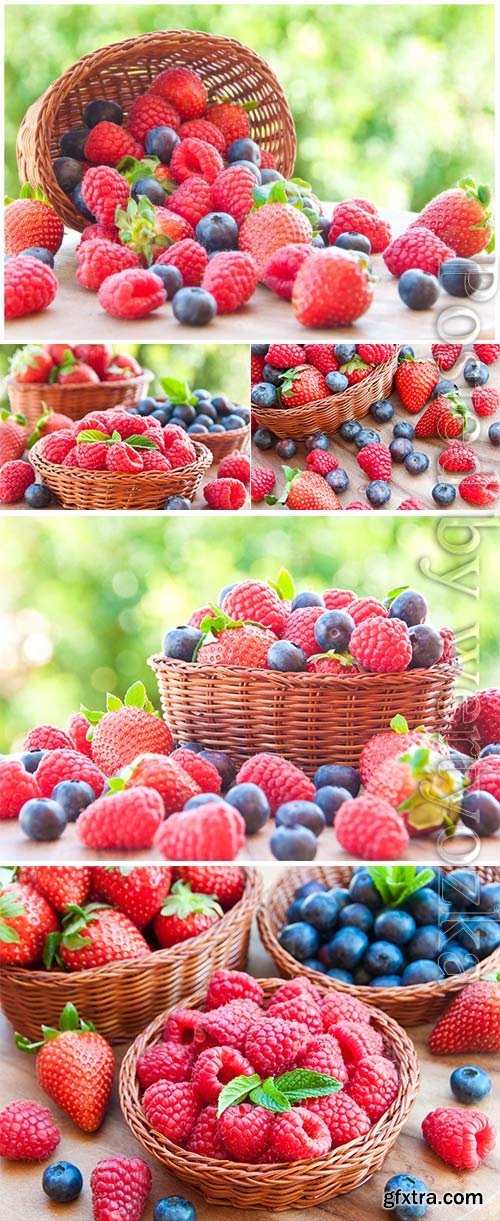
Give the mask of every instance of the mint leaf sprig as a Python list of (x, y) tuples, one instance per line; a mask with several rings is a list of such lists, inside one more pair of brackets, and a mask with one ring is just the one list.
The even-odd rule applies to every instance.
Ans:
[(257, 1073), (250, 1076), (238, 1076), (226, 1085), (219, 1096), (217, 1112), (219, 1118), (229, 1106), (235, 1106), (247, 1099), (255, 1105), (262, 1106), (271, 1111), (278, 1113), (289, 1111), (294, 1103), (313, 1098), (331, 1095), (341, 1090), (341, 1084), (335, 1077), (305, 1069), (295, 1069), (276, 1078), (270, 1077), (262, 1080)]
[(420, 889), (428, 885), (434, 879), (434, 873), (432, 869), (425, 869), (417, 873), (417, 866), (368, 866), (367, 872), (379, 893), (385, 906), (391, 908), (402, 907), (409, 897)]

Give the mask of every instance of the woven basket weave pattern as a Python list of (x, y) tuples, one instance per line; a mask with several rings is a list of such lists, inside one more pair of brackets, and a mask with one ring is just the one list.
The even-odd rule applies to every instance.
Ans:
[[(377, 1006), (406, 1026), (428, 1022), (439, 1016), (446, 1004), (454, 998), (467, 983), (471, 983), (486, 975), (500, 971), (500, 948), (472, 969), (459, 975), (451, 976), (444, 980), (406, 987), (380, 988), (347, 984), (337, 979), (328, 980), (324, 975), (306, 967), (295, 959), (280, 946), (277, 935), (286, 922), (286, 913), (299, 886), (307, 881), (318, 880), (330, 887), (348, 885), (352, 875), (352, 869), (348, 867), (314, 867), (306, 869), (287, 870), (278, 881), (269, 900), (258, 909), (257, 920), (261, 940), (282, 975), (287, 978), (306, 977), (318, 986), (356, 996), (367, 1004)], [(500, 867), (484, 866), (477, 869), (482, 882), (500, 881)], [(450, 872), (452, 867), (444, 866), (444, 872)]]
[(366, 416), (372, 403), (378, 399), (387, 397), (391, 393), (394, 374), (397, 367), (397, 351), (391, 358), (378, 366), (361, 382), (338, 394), (303, 406), (261, 410), (252, 405), (252, 415), (259, 425), (268, 429), (281, 438), (303, 439), (310, 434), (319, 431), (331, 434), (338, 430), (344, 421), (354, 418), (359, 419)]
[(6, 382), (10, 405), (13, 413), (23, 413), (29, 426), (33, 428), (43, 412), (43, 403), (52, 411), (64, 414), (76, 421), (82, 418), (91, 411), (101, 411), (120, 406), (128, 408), (136, 405), (143, 396), (154, 375), (146, 369), (136, 377), (108, 383), (72, 385), (19, 383), (9, 377)]
[(244, 428), (223, 433), (213, 433), (202, 434), (203, 442), (211, 451), (213, 458), (213, 462), (218, 463), (224, 457), (236, 450), (241, 450), (245, 448), (249, 439), (251, 429), (247, 426)]
[(205, 933), (165, 950), (160, 950), (145, 958), (110, 964), (95, 969), (71, 973), (2, 967), (0, 974), (2, 1008), (15, 1029), (32, 1039), (40, 1038), (41, 1023), (57, 1027), (60, 1014), (66, 1003), (75, 1003), (82, 1017), (92, 1020), (101, 1034), (112, 1041), (135, 1038), (159, 1011), (180, 1003), (185, 994), (206, 987), (213, 971), (219, 968), (244, 969), (247, 961), (248, 945), (253, 914), (261, 898), (262, 882), (257, 870), (248, 867), (245, 871), (245, 891), (240, 901)]
[(141, 472), (134, 474), (100, 471), (90, 471), (77, 468), (69, 468), (46, 461), (40, 453), (40, 442), (37, 442), (30, 453), (30, 461), (43, 481), (66, 509), (160, 509), (171, 495), (181, 495), (193, 499), (206, 471), (212, 464), (212, 453), (203, 445), (193, 441), (197, 454), (196, 461), (185, 467), (169, 471)]
[(259, 104), (250, 114), (251, 133), (254, 139), (275, 155), (278, 168), (287, 178), (292, 175), (296, 153), (296, 140), (293, 120), (283, 90), (268, 64), (257, 54), (236, 40), (191, 30), (155, 32), (110, 45), (81, 58), (59, 78), (48, 89), (29, 109), (23, 120), (18, 136), (17, 153), (20, 180), (42, 188), (65, 223), (75, 229), (82, 230), (87, 223), (60, 188), (52, 170), (52, 160), (59, 155), (60, 136), (64, 131), (82, 125), (82, 113), (88, 101), (100, 96), (117, 101), (127, 114), (134, 99), (148, 89), (159, 72), (168, 66), (189, 65), (200, 74), (208, 89), (210, 99), (223, 98), (236, 102), (255, 101)]
[[(190, 1153), (175, 1145), (151, 1129), (142, 1110), (135, 1068), (137, 1060), (143, 1050), (161, 1040), (166, 1014), (156, 1019), (129, 1049), (122, 1064), (119, 1089), (121, 1106), (125, 1119), (139, 1143), (181, 1180), (198, 1189), (209, 1202), (225, 1204), (238, 1208), (269, 1208), (278, 1211), (294, 1207), (310, 1207), (352, 1190), (372, 1176), (383, 1164), (414, 1104), (420, 1081), (418, 1060), (414, 1046), (405, 1031), (380, 1010), (373, 1010), (372, 1024), (382, 1034), (386, 1054), (397, 1064), (400, 1080), (398, 1095), (383, 1117), (376, 1122), (367, 1135), (333, 1151), (324, 1158), (298, 1163), (271, 1165), (251, 1165), (213, 1159)], [(259, 981), (268, 999), (283, 981), (276, 979)], [(204, 1003), (204, 993), (199, 992), (183, 1001), (183, 1008), (195, 1008)], [(320, 991), (326, 991), (319, 982)]]

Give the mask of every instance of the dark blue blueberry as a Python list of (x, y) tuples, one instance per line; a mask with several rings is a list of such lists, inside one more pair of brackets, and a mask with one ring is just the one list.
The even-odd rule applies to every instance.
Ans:
[(439, 282), (435, 276), (418, 269), (412, 269), (404, 272), (398, 280), (398, 292), (401, 299), (406, 306), (413, 310), (427, 310), (435, 304), (439, 296), (440, 289)]
[(288, 641), (282, 640), (277, 640), (270, 646), (267, 656), (267, 664), (270, 669), (281, 672), (305, 672), (307, 664), (307, 658), (304, 650)]
[(145, 146), (146, 153), (152, 156), (157, 156), (163, 164), (168, 165), (170, 162), (172, 154), (180, 139), (177, 133), (173, 128), (166, 126), (158, 126), (149, 130), (146, 137)]
[(120, 126), (123, 122), (124, 114), (120, 105), (116, 102), (110, 99), (104, 98), (94, 98), (86, 104), (83, 114), (83, 121), (87, 128), (92, 128), (101, 122), (109, 122)]
[(464, 379), (470, 387), (476, 387), (485, 385), (488, 381), (490, 376), (488, 366), (483, 362), (476, 358), (471, 358), (466, 361), (463, 371)]
[(170, 629), (163, 638), (163, 652), (165, 656), (174, 659), (189, 662), (193, 660), (193, 655), (196, 647), (203, 638), (203, 633), (197, 628), (188, 625)]
[(358, 902), (366, 905), (372, 910), (378, 910), (381, 906), (381, 897), (370, 876), (366, 869), (358, 869), (352, 876), (349, 885), (349, 890), (351, 898), (351, 902)]
[(311, 452), (317, 449), (318, 450), (327, 451), (329, 448), (329, 437), (324, 433), (319, 431), (306, 437), (305, 442), (305, 447), (308, 452)]
[(372, 982), (372, 978), (363, 966), (358, 966), (354, 972), (354, 981), (356, 985), (363, 986), (371, 986)]
[(409, 345), (402, 345), (399, 350), (398, 357), (398, 364), (402, 363), (406, 357), (415, 358), (415, 352), (413, 348)]
[(401, 972), (405, 960), (400, 948), (392, 942), (381, 940), (374, 940), (368, 948), (363, 960), (363, 965), (368, 973), (373, 977), (383, 975), (397, 975)]
[(391, 1177), (386, 1183), (384, 1189), (384, 1208), (389, 1209), (394, 1221), (415, 1221), (424, 1216), (428, 1208), (427, 1200), (428, 1189), (424, 1181), (407, 1174), (399, 1174)]
[(327, 824), (322, 809), (313, 802), (298, 800), (292, 800), (280, 805), (276, 812), (275, 818), (277, 828), (282, 826), (287, 828), (299, 826), (305, 827), (316, 836), (320, 835)]
[(323, 974), (327, 973), (326, 972), (326, 968), (322, 962), (317, 958), (312, 957), (305, 960), (304, 961), (303, 965), (309, 969), (318, 971)]
[(24, 501), (30, 508), (37, 509), (43, 509), (48, 507), (52, 501), (52, 494), (49, 487), (44, 484), (35, 482), (29, 485), (24, 494)]
[(315, 956), (321, 942), (319, 931), (311, 924), (301, 921), (284, 927), (278, 935), (278, 939), (281, 947), (299, 961), (303, 961), (307, 957)]
[(276, 454), (282, 459), (287, 461), (294, 456), (297, 450), (297, 445), (295, 441), (290, 438), (278, 440), (276, 447)]
[(75, 822), (82, 810), (86, 808), (96, 800), (94, 791), (89, 784), (81, 781), (61, 781), (56, 785), (51, 794), (51, 800), (60, 805), (68, 822)]
[(341, 928), (328, 943), (328, 948), (332, 966), (339, 966), (343, 969), (350, 970), (361, 962), (368, 948), (369, 942), (368, 936), (361, 930), (353, 926)]
[(418, 451), (413, 451), (405, 458), (404, 463), (406, 470), (412, 475), (416, 476), (425, 472), (429, 466), (429, 458), (425, 453)]
[(445, 396), (451, 393), (456, 393), (458, 390), (458, 385), (448, 378), (442, 378), (435, 385), (431, 393), (431, 400), (441, 396)]
[(371, 979), (371, 986), (376, 987), (384, 987), (389, 988), (402, 986), (401, 983), (401, 977), (394, 974), (387, 974), (385, 975), (376, 976)]
[(265, 363), (263, 370), (263, 380), (266, 382), (271, 384), (276, 387), (279, 387), (284, 377), (284, 369), (276, 367), (269, 363)]
[(352, 419), (344, 422), (340, 427), (339, 432), (342, 439), (349, 441), (353, 441), (362, 430), (362, 427), (358, 420)]
[(344, 468), (339, 467), (334, 470), (327, 472), (325, 479), (329, 486), (337, 493), (341, 493), (346, 490), (349, 485), (349, 476)]
[(316, 791), (315, 802), (321, 809), (325, 817), (327, 826), (333, 826), (336, 814), (338, 810), (343, 803), (352, 799), (352, 795), (350, 791), (340, 787), (327, 785), (322, 787)]
[(190, 404), (178, 404), (173, 408), (171, 416), (172, 423), (173, 422), (183, 421), (186, 425), (190, 425), (196, 420), (197, 416), (195, 408)]
[(213, 422), (209, 416), (201, 412), (195, 421), (195, 425), (202, 429), (205, 428), (208, 430), (211, 426)]
[(241, 417), (235, 413), (233, 413), (222, 420), (225, 431), (235, 431), (241, 429), (242, 425)]
[(453, 1071), (450, 1077), (450, 1089), (455, 1098), (464, 1105), (479, 1102), (490, 1093), (492, 1086), (492, 1079), (485, 1070), (474, 1065), (463, 1065)]
[(428, 668), (438, 663), (441, 659), (444, 647), (443, 639), (438, 632), (429, 625), (424, 623), (419, 623), (409, 628), (409, 632), (412, 649), (412, 657), (409, 668)]
[(303, 919), (307, 922), (312, 924), (321, 933), (329, 933), (336, 925), (339, 913), (339, 909), (334, 893), (330, 891), (325, 893), (315, 893), (308, 896), (303, 902)]
[(233, 250), (237, 248), (238, 242), (238, 226), (233, 217), (226, 213), (220, 212), (208, 212), (198, 223), (195, 230), (196, 240), (210, 252)]
[(183, 286), (183, 278), (181, 273), (178, 268), (173, 265), (156, 263), (149, 269), (160, 279), (167, 294), (167, 300), (172, 300), (174, 296)]
[(55, 261), (54, 256), (51, 251), (43, 247), (37, 246), (32, 246), (21, 251), (20, 253), (24, 256), (29, 256), (34, 258), (48, 266), (54, 269)]
[(205, 326), (213, 319), (217, 311), (217, 304), (215, 298), (208, 292), (200, 287), (183, 287), (174, 296), (172, 300), (172, 307), (175, 318), (184, 325), (193, 326)]
[(470, 297), (477, 289), (481, 287), (483, 278), (480, 266), (471, 259), (460, 258), (456, 257), (445, 261), (439, 269), (439, 281), (443, 289), (450, 295), (457, 297)]
[(146, 397), (138, 402), (137, 407), (137, 414), (142, 417), (151, 415), (153, 411), (157, 409), (158, 405), (157, 400), (152, 397)]
[(52, 164), (52, 168), (59, 185), (64, 192), (69, 195), (83, 178), (84, 168), (82, 162), (73, 157), (66, 156), (56, 157)]
[(344, 887), (334, 887), (334, 891), (337, 902), (339, 907), (339, 911), (343, 909), (351, 900), (351, 897), (348, 888)]
[(500, 445), (500, 422), (490, 424), (488, 431), (488, 437), (491, 444), (496, 447)]
[(284, 861), (309, 861), (315, 858), (317, 851), (317, 840), (315, 835), (304, 826), (287, 827), (282, 826), (277, 828), (270, 840), (270, 848), (273, 855), (276, 859)]
[(91, 223), (96, 223), (96, 218), (90, 211), (83, 198), (82, 189), (82, 184), (78, 183), (71, 193), (71, 199), (75, 207), (85, 219), (86, 219)]
[(291, 604), (291, 611), (310, 606), (325, 607), (324, 599), (321, 594), (313, 591), (303, 591), (295, 595)]
[(394, 415), (394, 407), (391, 401), (386, 399), (380, 399), (372, 403), (370, 407), (370, 415), (379, 423), (385, 423), (392, 419)]
[(325, 883), (323, 883), (318, 880), (312, 880), (306, 883), (305, 883), (298, 887), (295, 893), (295, 898), (298, 899), (303, 898), (312, 893), (318, 893), (320, 892), (325, 893), (329, 890)]
[(221, 777), (222, 783), (222, 789), (224, 793), (233, 786), (236, 778), (237, 769), (229, 755), (219, 750), (203, 749), (199, 753), (201, 758), (212, 764), (216, 769)]
[(329, 977), (351, 985), (354, 983), (354, 977), (352, 973), (343, 969), (334, 967), (327, 970), (326, 973)]
[(445, 975), (449, 976), (462, 973), (470, 969), (476, 965), (476, 961), (474, 957), (454, 940), (450, 940), (439, 955), (437, 960)]
[(481, 961), (500, 946), (500, 923), (486, 916), (474, 916), (467, 919), (458, 935), (458, 940), (461, 945)]
[(500, 882), (492, 882), (481, 885), (480, 892), (480, 911), (495, 918), (500, 919)]
[(348, 378), (343, 374), (338, 371), (332, 371), (326, 375), (325, 380), (328, 388), (332, 394), (336, 394), (344, 392), (349, 386)]
[(316, 225), (326, 245), (328, 245), (328, 239), (329, 233), (331, 226), (331, 218), (328, 217), (322, 214), (321, 213), (318, 217), (317, 225)]
[(453, 766), (463, 774), (466, 773), (472, 762), (471, 757), (451, 748), (449, 751), (449, 758)]
[(47, 752), (43, 750), (39, 750), (37, 751), (32, 751), (24, 753), (20, 757), (20, 761), (27, 772), (31, 774), (35, 773), (41, 760)]
[(429, 885), (422, 888), (409, 898), (406, 905), (418, 925), (436, 924), (441, 923), (449, 916), (451, 908), (450, 904), (433, 890)]
[(394, 462), (398, 463), (402, 463), (405, 459), (413, 450), (413, 445), (409, 438), (401, 437), (396, 437), (389, 445), (391, 455)]
[[(221, 802), (220, 794), (216, 794), (208, 792), (198, 794), (188, 800), (183, 807), (185, 809), (193, 809), (213, 801)], [(184, 745), (182, 749), (187, 749)]]
[(411, 440), (413, 439), (415, 430), (414, 426), (408, 421), (401, 420), (396, 422), (396, 423), (393, 427), (393, 434), (394, 438), (405, 438)]
[(83, 1177), (77, 1166), (67, 1161), (59, 1161), (50, 1165), (44, 1170), (42, 1178), (42, 1189), (49, 1199), (56, 1203), (67, 1203), (73, 1201), (79, 1196), (83, 1186)]
[(261, 159), (261, 151), (259, 145), (249, 137), (236, 139), (232, 142), (227, 151), (227, 159), (230, 164), (242, 160), (249, 161), (255, 165), (260, 167)]
[(389, 609), (389, 616), (403, 620), (409, 627), (415, 626), (421, 624), (425, 621), (428, 611), (428, 605), (422, 594), (417, 591), (408, 588), (396, 596), (391, 603)]
[(495, 834), (500, 828), (500, 804), (493, 795), (485, 791), (477, 790), (464, 793), (461, 800), (461, 819), (465, 826), (475, 831), (480, 838), (487, 837)]
[(170, 497), (166, 500), (164, 507), (166, 511), (181, 511), (192, 510), (193, 506), (191, 500), (184, 496), (178, 494)]
[(326, 786), (330, 786), (347, 789), (353, 797), (358, 795), (361, 783), (360, 778), (359, 771), (350, 765), (344, 765), (326, 764), (320, 766), (317, 770), (314, 777), (314, 783), (317, 790)]
[(251, 354), (255, 356), (266, 357), (269, 349), (270, 344), (254, 343), (251, 346)]
[(416, 923), (413, 917), (407, 912), (401, 909), (389, 909), (381, 910), (375, 919), (374, 932), (376, 938), (401, 946), (410, 941), (416, 931)]
[(153, 1221), (196, 1221), (197, 1211), (194, 1206), (184, 1197), (176, 1195), (161, 1198), (155, 1206), (153, 1214)]
[(339, 235), (334, 242), (334, 246), (340, 247), (341, 249), (356, 250), (368, 255), (371, 253), (371, 242), (365, 235), (355, 232), (346, 232)]
[[(171, 409), (162, 405), (156, 407), (151, 414), (153, 418), (157, 419), (161, 423), (162, 427), (170, 420)], [(178, 425), (182, 427), (184, 426), (184, 422), (180, 419), (178, 421)]]
[(492, 755), (500, 755), (500, 743), (491, 743), (487, 745), (480, 751), (479, 758), (483, 758)]
[(446, 946), (446, 935), (442, 929), (432, 924), (420, 926), (406, 946), (406, 952), (410, 961), (425, 959), (430, 959), (437, 960)]
[(442, 969), (435, 961), (429, 959), (412, 961), (404, 969), (402, 975), (402, 984), (405, 986), (411, 986), (444, 979), (444, 973)]
[[(90, 128), (86, 127), (78, 127), (64, 132), (60, 140), (60, 152), (63, 158), (71, 158), (80, 161), (85, 161), (84, 149), (90, 133)], [(80, 184), (76, 183), (74, 190)]]
[[(288, 908), (286, 914), (286, 924), (297, 923), (303, 919), (303, 908), (305, 900), (304, 898), (295, 898)], [(315, 893), (324, 893), (322, 892), (312, 892)]]
[(434, 500), (440, 507), (446, 507), (452, 504), (456, 497), (456, 489), (452, 484), (444, 482), (438, 482), (432, 489), (431, 493)]
[(373, 508), (380, 508), (387, 504), (391, 497), (391, 490), (388, 483), (381, 479), (377, 479), (370, 482), (365, 489), (367, 498)]
[(158, 179), (151, 177), (143, 177), (134, 181), (131, 192), (132, 197), (137, 203), (143, 195), (155, 206), (161, 206), (165, 203), (166, 197), (166, 193)]
[(346, 611), (338, 610), (326, 610), (317, 620), (314, 626), (314, 636), (320, 650), (326, 652), (332, 650), (338, 653), (344, 653), (348, 648), (351, 636), (355, 626), (354, 621)]
[(223, 428), (222, 424), (218, 423), (212, 423), (209, 429), (209, 432), (219, 434), (224, 433), (225, 429)]
[(239, 404), (235, 404), (233, 412), (230, 414), (235, 414), (239, 416), (245, 425), (246, 424), (250, 423), (251, 417), (251, 412), (248, 406)]
[(431, 880), (426, 882), (426, 887), (432, 891), (437, 892), (439, 888), (443, 874), (441, 869), (423, 865), (416, 866), (416, 873), (420, 874), (423, 872), (431, 872), (432, 876)]
[(61, 836), (67, 825), (67, 820), (61, 805), (47, 798), (34, 798), (25, 803), (20, 810), (19, 821), (21, 829), (28, 838), (40, 842), (56, 840)]
[(271, 182), (280, 181), (285, 181), (284, 176), (274, 169), (270, 167), (266, 168), (260, 170), (261, 182), (264, 186)]
[(355, 927), (368, 934), (372, 930), (374, 921), (373, 912), (366, 905), (359, 903), (347, 903), (340, 912), (339, 917), (339, 925), (342, 927)]
[(354, 438), (357, 449), (361, 449), (368, 445), (380, 442), (381, 438), (379, 433), (375, 430), (370, 428), (361, 428), (356, 434)]
[[(252, 403), (261, 408), (271, 408), (275, 405), (277, 398), (276, 387), (267, 382), (256, 383), (252, 388), (251, 395)], [(270, 446), (265, 447), (270, 449)]]
[(271, 449), (274, 444), (274, 436), (270, 431), (264, 428), (258, 428), (254, 434), (253, 438), (253, 442), (257, 448), (263, 451)]
[(334, 345), (334, 354), (339, 364), (342, 365), (350, 362), (356, 355), (356, 347), (355, 343), (343, 342)]
[(246, 836), (256, 834), (267, 822), (270, 816), (270, 807), (266, 795), (260, 787), (252, 783), (242, 783), (234, 786), (227, 792), (225, 800), (231, 805), (238, 809), (244, 819)]
[(477, 869), (464, 867), (466, 868), (456, 868), (447, 873), (443, 873), (441, 881), (441, 891), (443, 898), (451, 904), (454, 912), (463, 910), (471, 912), (478, 906), (480, 895), (480, 878)]

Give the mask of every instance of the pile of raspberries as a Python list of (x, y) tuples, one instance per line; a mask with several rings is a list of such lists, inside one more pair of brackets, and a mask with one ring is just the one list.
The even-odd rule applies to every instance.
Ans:
[(179, 426), (171, 424), (164, 428), (152, 417), (131, 416), (126, 409), (119, 407), (102, 412), (94, 411), (89, 413), (70, 428), (64, 428), (38, 441), (38, 455), (45, 460), (56, 465), (93, 471), (137, 474), (143, 471), (156, 471), (165, 472), (186, 467), (195, 462), (197, 455), (193, 442)]

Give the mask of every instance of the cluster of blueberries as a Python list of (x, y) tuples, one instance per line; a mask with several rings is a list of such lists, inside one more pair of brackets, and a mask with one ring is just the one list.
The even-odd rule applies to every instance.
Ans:
[(174, 424), (191, 435), (198, 436), (209, 434), (221, 434), (238, 430), (248, 425), (250, 421), (250, 411), (248, 407), (236, 404), (224, 394), (214, 394), (204, 387), (193, 391), (189, 396), (189, 402), (173, 402), (168, 397), (156, 398), (150, 396), (139, 401), (135, 406), (128, 408), (129, 415), (151, 416), (159, 421), (163, 427), (170, 423)]
[(279, 935), (281, 947), (307, 967), (349, 984), (385, 988), (423, 984), (467, 971), (492, 953), (500, 944), (500, 882), (481, 883), (476, 869), (459, 868), (446, 874), (440, 869), (420, 866), (416, 872), (431, 872), (432, 878), (402, 901), (401, 906), (386, 906), (368, 867), (355, 867), (348, 887), (329, 887), (315, 879), (298, 888)]

